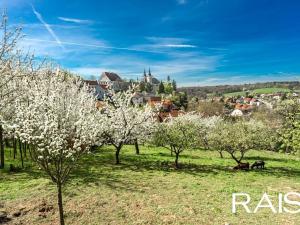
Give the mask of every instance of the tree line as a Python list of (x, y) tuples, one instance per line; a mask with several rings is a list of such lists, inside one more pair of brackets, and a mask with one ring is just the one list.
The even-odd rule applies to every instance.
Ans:
[(224, 85), (210, 86), (188, 87), (182, 87), (178, 88), (178, 91), (183, 91), (187, 93), (190, 97), (207, 98), (208, 94), (212, 94), (216, 96), (221, 96), (227, 93), (237, 92), (241, 92), (245, 90), (253, 90), (263, 88), (286, 88), (292, 90), (299, 90), (300, 88), (300, 82), (298, 81), (283, 81), (279, 82), (266, 82), (250, 84), (232, 85)]

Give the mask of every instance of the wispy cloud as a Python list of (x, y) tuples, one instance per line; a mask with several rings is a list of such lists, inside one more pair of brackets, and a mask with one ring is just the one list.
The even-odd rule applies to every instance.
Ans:
[[(82, 47), (91, 48), (100, 48), (104, 49), (121, 50), (137, 52), (158, 53), (160, 52), (143, 49), (136, 48), (132, 47), (133, 48), (127, 47), (118, 47), (103, 45), (95, 44), (81, 43), (65, 41), (60, 41), (61, 45), (69, 45)], [(58, 43), (55, 41), (47, 40), (43, 39), (29, 38), (23, 38), (26, 40), (38, 42), (43, 42), (52, 44), (54, 43)]]
[(33, 12), (36, 16), (37, 18), (44, 26), (50, 34), (53, 37), (57, 44), (63, 48), (64, 48), (62, 43), (58, 37), (52, 29), (50, 25), (47, 23), (45, 21), (40, 13), (36, 11), (36, 10), (33, 5), (31, 5), (32, 7)]
[(191, 44), (190, 45), (190, 40), (185, 38), (166, 37), (146, 37), (146, 41), (147, 40), (152, 43), (140, 45), (139, 47), (150, 48), (154, 49), (169, 48), (195, 48), (198, 46)]
[[(122, 77), (130, 79), (135, 79), (142, 76), (143, 70), (146, 67), (150, 66), (152, 72), (156, 78), (161, 79), (165, 79), (169, 75), (180, 83), (185, 83), (192, 80), (199, 80), (199, 75), (204, 75), (201, 79), (205, 78), (207, 73), (213, 72), (218, 65), (219, 57), (211, 56), (205, 56), (183, 57), (179, 58), (175, 57), (171, 57), (163, 61), (157, 62), (151, 59), (140, 58), (139, 56), (135, 55), (128, 56), (128, 55), (113, 56), (109, 54), (107, 55), (101, 55), (102, 60), (98, 60), (97, 63), (90, 66), (83, 65), (79, 67), (70, 68), (72, 69), (70, 70), (86, 76), (92, 74), (97, 75), (101, 72), (106, 70), (109, 71), (113, 71), (119, 73)], [(196, 73), (198, 75), (194, 77), (194, 79), (192, 75)]]
[(149, 37), (150, 36), (146, 37), (145, 36), (146, 40), (156, 43), (165, 44), (171, 43), (176, 44), (181, 44), (181, 43), (189, 41), (190, 40), (185, 38), (169, 37), (163, 37), (151, 36)]
[(62, 21), (74, 23), (79, 24), (91, 24), (94, 22), (91, 20), (86, 20), (74, 18), (60, 17), (57, 18)]
[(183, 5), (187, 3), (187, 0), (177, 0), (177, 2), (179, 5)]
[(198, 46), (187, 44), (167, 44), (162, 46), (165, 46), (163, 47), (178, 48), (195, 48)]

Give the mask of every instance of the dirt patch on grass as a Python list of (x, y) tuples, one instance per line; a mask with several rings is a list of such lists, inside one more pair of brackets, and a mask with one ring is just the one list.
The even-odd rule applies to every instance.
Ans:
[[(22, 201), (12, 201), (6, 202), (0, 210), (4, 211), (7, 215), (7, 220), (4, 224), (13, 225), (34, 224), (35, 221), (37, 225), (38, 224), (55, 224), (55, 221), (53, 219), (53, 215), (55, 214), (56, 210), (53, 203), (51, 199), (39, 198), (33, 198), (32, 200), (26, 199), (22, 199)], [(1, 225), (1, 220), (0, 223)]]

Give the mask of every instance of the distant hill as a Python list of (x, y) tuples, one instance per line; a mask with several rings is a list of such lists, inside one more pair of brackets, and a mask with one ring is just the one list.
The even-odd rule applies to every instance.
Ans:
[[(280, 93), (284, 93), (292, 91), (294, 89), (284, 88), (260, 88), (258, 89), (250, 90), (250, 94), (252, 95), (259, 94), (265, 94)], [(239, 92), (225, 93), (224, 96), (228, 97), (235, 96), (239, 96), (237, 95), (244, 96), (246, 95), (246, 91), (242, 91), (244, 92)]]
[(252, 93), (262, 94), (263, 93), (265, 94), (277, 92), (287, 92), (295, 90), (300, 90), (300, 81), (287, 81), (285, 82), (270, 82), (250, 84), (234, 85), (224, 85), (196, 87), (184, 87), (178, 88), (178, 91), (182, 91), (187, 93), (189, 97), (205, 98), (208, 96), (220, 96), (224, 95), (227, 96), (240, 95), (244, 95), (246, 90)]

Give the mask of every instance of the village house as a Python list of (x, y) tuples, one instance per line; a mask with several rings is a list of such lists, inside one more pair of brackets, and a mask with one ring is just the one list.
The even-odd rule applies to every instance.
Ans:
[(93, 80), (84, 80), (84, 82), (94, 94), (98, 100), (102, 100), (104, 97), (106, 91), (105, 87), (101, 86), (98, 82), (99, 81)]
[(135, 92), (131, 100), (133, 102), (131, 103), (137, 106), (141, 106), (144, 105), (146, 101), (143, 94), (138, 92)]
[(244, 115), (244, 114), (240, 109), (236, 109), (232, 111), (230, 115), (234, 117), (239, 117)]
[(258, 99), (253, 98), (251, 99), (249, 104), (252, 106), (254, 106), (259, 107), (261, 103)]
[(157, 96), (153, 96), (148, 98), (148, 104), (153, 107), (157, 107), (158, 106), (160, 107), (160, 111), (158, 115), (158, 120), (161, 122), (165, 120), (163, 119), (170, 117), (170, 116), (175, 117), (176, 117), (184, 112), (178, 109), (179, 108), (175, 106), (171, 100), (167, 99), (162, 99), (161, 97)]
[(129, 88), (130, 83), (122, 80), (120, 76), (118, 74), (111, 72), (103, 72), (100, 77), (99, 82), (99, 84), (104, 86), (112, 88), (115, 91), (123, 91)]

